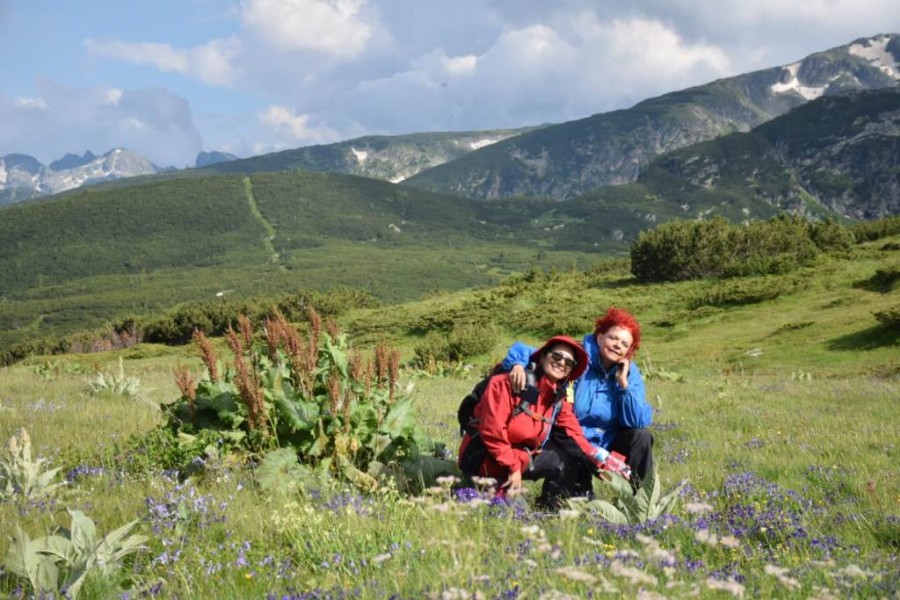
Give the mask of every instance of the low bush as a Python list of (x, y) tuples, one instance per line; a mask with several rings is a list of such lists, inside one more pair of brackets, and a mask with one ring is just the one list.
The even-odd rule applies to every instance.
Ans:
[(764, 302), (795, 291), (799, 284), (798, 280), (775, 277), (761, 277), (736, 279), (716, 283), (697, 291), (688, 301), (689, 308), (694, 309), (706, 306), (720, 307), (737, 306)]
[(872, 241), (900, 233), (900, 216), (895, 215), (876, 220), (854, 224), (850, 229), (857, 243), (861, 243), (867, 241)]
[(246, 315), (239, 318), (239, 330), (228, 329), (227, 338), (234, 357), (230, 366), (219, 362), (212, 344), (200, 330), (194, 334), (208, 372), (197, 382), (184, 368), (176, 372), (176, 382), (183, 396), (163, 407), (171, 431), (186, 438), (208, 430), (222, 432), (240, 448), (253, 456), (262, 456), (274, 450), (289, 449), (300, 463), (338, 476), (365, 490), (377, 487), (381, 476), (390, 476), (389, 467), (441, 451), (418, 431), (411, 397), (399, 390), (399, 352), (379, 344), (372, 359), (364, 360), (360, 351), (351, 347), (332, 321), (322, 333), (320, 316), (311, 309), (308, 338), (304, 341), (280, 314), (266, 320), (264, 330), (264, 349), (260, 348)]
[[(631, 248), (631, 271), (640, 282), (676, 281), (713, 277), (717, 278), (786, 273), (811, 263), (817, 255), (817, 246), (810, 237), (812, 229), (804, 219), (782, 215), (765, 222), (755, 221), (745, 225), (733, 225), (721, 217), (706, 221), (671, 221), (651, 231), (643, 231)], [(828, 225), (816, 230), (823, 246), (840, 245), (843, 238), (836, 226)]]
[(886, 328), (900, 328), (900, 304), (881, 311), (879, 311), (874, 313), (874, 318)]

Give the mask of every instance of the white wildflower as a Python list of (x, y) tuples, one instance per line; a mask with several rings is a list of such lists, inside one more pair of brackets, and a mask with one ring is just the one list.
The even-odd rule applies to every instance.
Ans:
[(872, 574), (862, 569), (856, 565), (851, 564), (841, 570), (842, 573), (850, 577), (857, 578), (857, 579), (869, 577)]
[(629, 567), (618, 561), (614, 561), (610, 568), (611, 572), (616, 575), (628, 579), (631, 583), (638, 584), (644, 584), (652, 586), (657, 585), (657, 578), (649, 574), (635, 568)]
[(733, 580), (720, 580), (712, 578), (708, 578), (706, 581), (707, 588), (715, 590), (719, 590), (727, 592), (738, 598), (742, 598), (744, 594), (745, 589), (743, 585)]
[(713, 510), (713, 506), (709, 504), (700, 502), (694, 502), (685, 504), (684, 509), (690, 514), (698, 515), (700, 514), (704, 514)]
[(461, 480), (459, 478), (451, 475), (447, 476), (436, 477), (436, 483), (441, 486), (448, 488), (457, 483)]
[(556, 569), (556, 572), (564, 577), (573, 581), (578, 581), (592, 585), (597, 582), (597, 577), (571, 566), (567, 566)]
[(779, 567), (775, 565), (767, 564), (764, 569), (765, 573), (776, 577), (780, 583), (790, 590), (800, 589), (801, 585), (799, 581), (793, 578), (788, 576), (789, 569), (783, 567)]
[(717, 545), (718, 541), (718, 537), (714, 534), (710, 533), (708, 529), (701, 529), (696, 532), (694, 538), (699, 542), (707, 544), (713, 546)]
[(719, 541), (720, 545), (727, 548), (732, 549), (737, 549), (740, 545), (739, 540), (733, 536), (729, 535), (727, 536), (723, 536)]
[(556, 590), (550, 590), (545, 592), (544, 592), (539, 596), (539, 600), (580, 600), (580, 596), (577, 596), (560, 592)]

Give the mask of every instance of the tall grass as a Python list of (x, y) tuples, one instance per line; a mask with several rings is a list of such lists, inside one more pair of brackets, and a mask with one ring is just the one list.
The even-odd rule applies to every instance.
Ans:
[[(104, 531), (137, 518), (149, 550), (129, 558), (118, 579), (94, 579), (78, 597), (114, 597), (118, 588), (165, 598), (325, 597), (554, 598), (606, 595), (613, 597), (894, 597), (900, 589), (898, 554), (900, 547), (900, 383), (896, 332), (883, 330), (872, 313), (896, 302), (892, 295), (853, 286), (883, 266), (884, 258), (874, 250), (848, 262), (826, 262), (804, 273), (805, 283), (771, 300), (735, 306), (690, 308), (705, 282), (636, 287), (622, 271), (567, 274), (505, 287), (426, 299), (416, 304), (354, 311), (344, 321), (367, 325), (366, 336), (392, 335), (410, 361), (420, 333), (404, 326), (468, 307), (494, 317), (501, 334), (536, 341), (554, 324), (539, 319), (534, 306), (584, 313), (582, 332), (591, 329), (589, 316), (614, 303), (634, 309), (646, 327), (638, 357), (655, 411), (655, 455), (665, 491), (686, 478), (690, 482), (673, 514), (643, 525), (613, 526), (579, 505), (553, 516), (535, 511), (528, 502), (538, 490), (531, 484), (522, 498), (497, 503), (473, 490), (436, 487), (414, 498), (387, 485), (368, 495), (312, 477), (293, 492), (267, 492), (258, 486), (252, 469), (211, 447), (188, 478), (153, 467), (160, 454), (136, 457), (129, 436), (144, 436), (163, 420), (156, 405), (179, 397), (171, 372), (178, 364), (201, 370), (201, 359), (193, 351), (141, 345), (120, 352), (64, 357), (52, 368), (39, 359), (0, 370), (0, 435), (4, 440), (24, 426), (32, 436), (35, 453), (61, 468), (70, 484), (51, 501), (0, 503), (0, 532), (19, 524), (34, 539), (69, 521), (65, 508), (84, 511)], [(458, 440), (454, 414), (459, 401), (503, 349), (497, 346), (454, 375), (432, 375), (407, 366), (400, 378), (413, 384), (420, 426), (432, 437), (454, 449)], [(126, 375), (141, 378), (140, 396), (90, 395), (85, 373), (114, 370), (121, 354)], [(28, 594), (8, 579), (0, 583), (0, 593), (17, 597)], [(5, 535), (0, 537), (0, 561), (10, 546)], [(597, 495), (612, 497), (599, 481)]]

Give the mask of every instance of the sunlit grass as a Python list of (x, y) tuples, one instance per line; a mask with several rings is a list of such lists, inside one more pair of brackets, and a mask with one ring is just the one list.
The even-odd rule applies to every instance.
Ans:
[[(127, 460), (128, 441), (163, 423), (158, 406), (179, 396), (171, 370), (181, 363), (200, 373), (201, 359), (193, 349), (142, 345), (116, 353), (40, 358), (0, 370), (0, 436), (4, 440), (23, 426), (30, 432), (37, 453), (61, 468), (70, 484), (53, 502), (0, 504), (0, 532), (19, 524), (35, 537), (67, 522), (66, 508), (82, 510), (104, 531), (138, 517), (149, 548), (127, 566), (136, 590), (160, 597), (348, 597), (525, 598), (607, 595), (614, 597), (890, 597), (897, 594), (900, 502), (900, 384), (896, 336), (878, 329), (871, 312), (896, 303), (896, 292), (884, 294), (853, 286), (876, 271), (880, 255), (869, 254), (852, 264), (838, 263), (810, 272), (803, 290), (757, 305), (688, 311), (685, 302), (701, 283), (635, 287), (621, 271), (552, 281), (534, 294), (511, 292), (510, 304), (494, 303), (492, 289), (430, 298), (419, 303), (353, 313), (344, 322), (365, 324), (370, 340), (391, 331), (410, 361), (418, 334), (411, 325), (466, 310), (495, 316), (501, 327), (494, 350), (454, 376), (434, 376), (408, 366), (401, 371), (401, 385), (412, 383), (421, 431), (455, 451), (459, 441), (455, 409), (512, 337), (539, 342), (543, 329), (510, 325), (522, 313), (542, 306), (565, 312), (567, 299), (587, 332), (591, 316), (612, 303), (633, 309), (646, 327), (638, 358), (655, 412), (655, 456), (665, 491), (686, 478), (690, 483), (673, 515), (642, 526), (611, 526), (578, 506), (557, 516), (538, 513), (528, 505), (539, 487), (529, 484), (524, 497), (505, 505), (439, 488), (414, 498), (386, 486), (372, 495), (315, 481), (305, 481), (303, 492), (288, 496), (260, 491), (248, 466), (223, 458), (209, 458), (202, 474), (187, 480)], [(92, 372), (114, 370), (121, 354), (126, 375), (141, 379), (139, 396), (89, 395), (86, 380)], [(114, 583), (85, 589), (87, 597), (109, 597)], [(0, 561), (7, 551), (9, 539), (0, 535)], [(14, 595), (14, 583), (0, 583), (1, 593)]]

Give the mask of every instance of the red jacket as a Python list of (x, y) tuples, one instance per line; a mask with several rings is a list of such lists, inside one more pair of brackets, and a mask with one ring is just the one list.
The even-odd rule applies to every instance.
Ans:
[[(506, 372), (492, 377), (474, 411), (479, 434), (482, 438), (488, 453), (479, 474), (504, 479), (513, 471), (524, 472), (530, 464), (532, 454), (540, 448), (546, 438), (551, 425), (540, 418), (552, 420), (557, 386), (544, 376), (538, 382), (538, 401), (529, 407), (534, 416), (522, 412), (512, 416), (521, 399), (514, 396)], [(597, 450), (586, 439), (569, 402), (563, 401), (554, 426), (560, 429), (576, 442), (580, 449), (597, 467), (600, 463), (595, 457)], [(458, 456), (462, 456), (471, 439), (467, 433), (461, 443)]]

